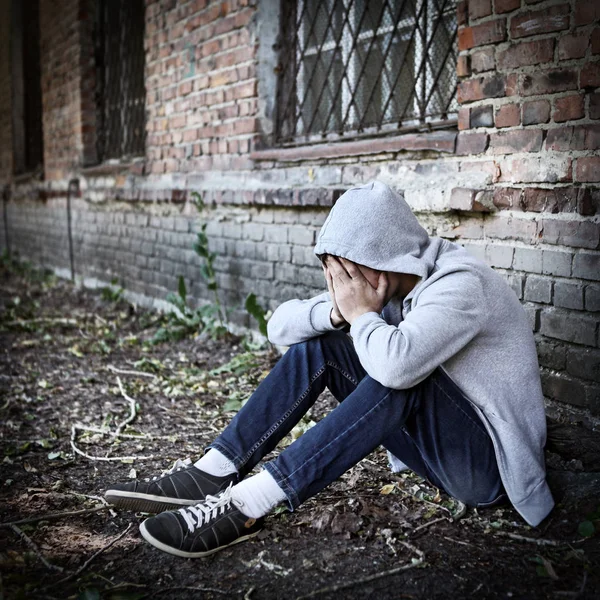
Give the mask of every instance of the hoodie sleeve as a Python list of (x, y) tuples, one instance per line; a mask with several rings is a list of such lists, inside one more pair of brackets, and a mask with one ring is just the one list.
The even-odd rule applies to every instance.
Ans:
[(484, 317), (484, 301), (481, 283), (475, 275), (465, 272), (454, 272), (445, 275), (428, 285), (415, 299), (412, 309), (398, 326), (389, 325), (375, 312), (366, 313), (354, 320), (350, 330), (361, 364), (369, 375), (384, 386), (394, 389), (406, 389), (412, 387), (424, 379), (435, 369), (462, 350), (480, 331)]
[(307, 300), (300, 300), (296, 299), (285, 302), (277, 308), (267, 323), (268, 339), (272, 344), (286, 346), (305, 341), (312, 338), (337, 329), (331, 322), (330, 316), (333, 305), (330, 299), (329, 293), (326, 292)]

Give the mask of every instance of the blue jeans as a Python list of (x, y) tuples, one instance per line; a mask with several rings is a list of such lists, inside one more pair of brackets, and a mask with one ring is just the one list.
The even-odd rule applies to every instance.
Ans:
[(233, 462), (241, 476), (245, 475), (287, 435), (327, 387), (341, 404), (281, 452), (277, 458), (266, 463), (265, 467), (285, 493), (292, 510), (324, 488), (378, 447), (382, 445), (412, 470), (449, 494), (471, 506), (483, 506), (497, 503), (505, 497), (490, 436), (468, 400), (442, 369), (438, 369), (413, 388), (400, 390), (387, 388), (366, 374), (349, 337), (342, 332), (333, 332), (290, 347), (223, 432), (211, 445)]

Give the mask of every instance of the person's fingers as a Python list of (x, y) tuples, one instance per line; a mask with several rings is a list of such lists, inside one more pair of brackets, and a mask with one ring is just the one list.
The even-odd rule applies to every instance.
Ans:
[(330, 259), (328, 262), (328, 267), (331, 272), (332, 278), (342, 281), (348, 280), (350, 278), (347, 272), (340, 261), (335, 257), (330, 257)]
[(386, 272), (381, 272), (378, 279), (377, 293), (380, 298), (385, 298), (389, 285), (389, 280)]
[(344, 258), (340, 258), (340, 262), (348, 274), (352, 279), (359, 278), (364, 278), (361, 272), (358, 268), (355, 263)]

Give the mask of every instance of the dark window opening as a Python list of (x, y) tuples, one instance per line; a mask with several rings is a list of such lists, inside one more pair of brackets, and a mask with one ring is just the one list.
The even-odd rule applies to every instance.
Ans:
[(98, 114), (97, 147), (99, 160), (120, 159), (143, 155), (145, 147), (145, 100), (144, 67), (145, 63), (144, 38), (145, 7), (144, 0), (100, 0), (98, 4), (96, 50), (98, 72), (97, 83)]
[(282, 1), (281, 39), (275, 140), (279, 145), (389, 133), (394, 131), (454, 125), (457, 110), (456, 93), (456, 0), (297, 0), (293, 2)]
[(41, 170), (43, 162), (42, 98), (41, 91), (40, 44), (39, 1), (22, 2), (13, 0), (11, 7), (12, 11), (12, 49), (13, 127), (14, 173), (21, 174)]

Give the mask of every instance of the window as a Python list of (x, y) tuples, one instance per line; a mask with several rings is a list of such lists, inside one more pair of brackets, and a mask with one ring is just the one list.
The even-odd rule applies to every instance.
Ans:
[(98, 4), (96, 50), (98, 73), (97, 83), (98, 113), (97, 148), (99, 160), (128, 158), (144, 154), (145, 142), (145, 100), (144, 69), (145, 56), (144, 49), (144, 27), (145, 13), (144, 0), (100, 0)]
[(387, 133), (401, 129), (442, 126), (454, 121), (456, 113), (456, 0), (298, 0), (291, 2), (283, 0), (282, 6), (281, 47), (277, 101), (276, 142), (280, 145)]
[(13, 141), (14, 173), (21, 174), (41, 170), (43, 161), (42, 111), (40, 53), (39, 1), (24, 2), (13, 0), (11, 5), (12, 17), (11, 64), (12, 62)]

